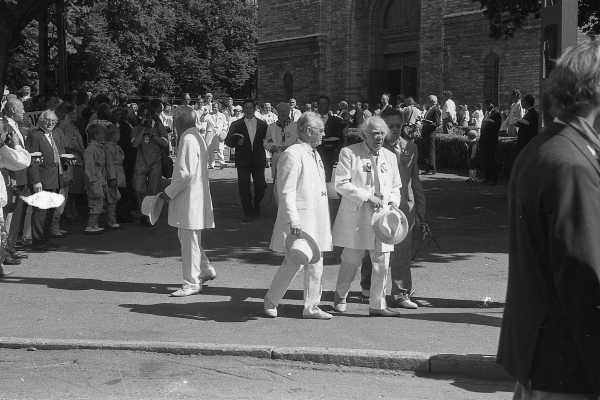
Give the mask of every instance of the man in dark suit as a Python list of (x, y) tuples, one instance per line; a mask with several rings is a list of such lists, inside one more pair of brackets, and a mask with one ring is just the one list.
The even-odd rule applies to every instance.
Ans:
[[(31, 164), (28, 170), (28, 181), (31, 186), (32, 193), (43, 191), (57, 192), (59, 188), (60, 168), (60, 157), (57, 145), (53, 136), (53, 131), (59, 120), (53, 110), (46, 110), (40, 116), (39, 123), (39, 127), (29, 133), (26, 142), (26, 148), (31, 153), (41, 153), (41, 156), (37, 157), (33, 156)], [(46, 243), (49, 236), (50, 224), (55, 209), (45, 210), (33, 207), (31, 220), (32, 232), (32, 249), (40, 251), (45, 251), (51, 249)]]
[[(260, 203), (264, 196), (266, 187), (265, 175), (266, 161), (266, 155), (263, 143), (266, 135), (267, 123), (255, 117), (256, 106), (255, 101), (250, 99), (245, 101), (243, 107), (245, 117), (231, 123), (225, 142), (227, 146), (235, 148), (236, 155), (235, 160), (238, 177), (238, 187), (244, 214), (243, 221), (249, 222), (260, 215)], [(254, 199), (251, 193), (251, 177), (254, 185)]]
[(332, 178), (333, 164), (337, 163), (340, 151), (345, 144), (345, 137), (344, 132), (349, 123), (333, 113), (330, 109), (330, 100), (328, 96), (320, 95), (318, 101), (318, 106), (317, 111), (323, 122), (325, 131), (325, 135), (322, 140), (322, 144), (317, 147), (319, 153), (324, 164), (326, 182), (330, 182)]
[(437, 96), (433, 95), (429, 95), (427, 101), (428, 108), (424, 116), (422, 128), (422, 156), (425, 166), (425, 174), (431, 175), (437, 173), (436, 156), (436, 149), (435, 132), (442, 122), (441, 115), (441, 111), (438, 102)]
[(518, 381), (514, 399), (597, 399), (600, 394), (600, 247), (598, 243), (600, 236), (600, 142), (599, 138), (600, 116), (600, 66), (600, 41), (587, 41), (567, 50), (557, 63), (550, 77), (550, 92), (562, 111), (543, 132), (535, 137), (516, 160), (509, 186), (509, 270), (508, 287), (497, 360)]
[(480, 158), (484, 175), (484, 182), (494, 185), (498, 182), (498, 166), (496, 162), (496, 150), (498, 143), (498, 135), (502, 122), (502, 118), (496, 104), (490, 101), (486, 102), (487, 110), (482, 123), (479, 145)]
[(534, 107), (535, 101), (534, 97), (530, 94), (523, 96), (522, 105), (526, 112), (523, 118), (517, 121), (515, 125), (519, 128), (518, 132), (517, 149), (516, 154), (520, 153), (523, 148), (529, 143), (533, 137), (537, 135), (539, 128), (539, 114)]

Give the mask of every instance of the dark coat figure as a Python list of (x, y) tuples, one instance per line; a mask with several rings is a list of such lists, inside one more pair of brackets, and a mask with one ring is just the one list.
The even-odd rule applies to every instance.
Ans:
[(120, 136), (118, 143), (124, 154), (124, 160), (123, 165), (126, 182), (126, 187), (120, 189), (122, 197), (117, 206), (119, 219), (125, 222), (131, 220), (131, 212), (137, 209), (137, 202), (135, 197), (135, 193), (133, 189), (133, 179), (137, 153), (137, 149), (133, 147), (131, 143), (133, 128), (130, 122), (124, 117), (119, 124)]
[[(264, 140), (266, 136), (267, 124), (256, 117), (256, 133), (253, 142), (251, 142), (247, 127), (245, 121), (245, 117), (231, 123), (225, 142), (227, 146), (235, 148), (236, 155), (235, 160), (238, 176), (238, 187), (245, 218), (257, 217), (260, 213), (260, 203), (264, 197), (266, 186), (265, 176), (266, 160), (266, 155), (264, 147)], [(251, 178), (254, 185), (254, 200), (252, 199), (251, 188)], [(240, 138), (237, 134), (241, 134), (243, 138), (242, 146), (237, 143)]]
[(563, 122), (554, 122), (542, 133), (536, 136), (516, 160), (509, 186), (509, 280), (497, 360), (515, 378), (530, 390), (564, 393), (600, 393), (600, 247), (598, 241), (600, 237), (600, 143), (597, 132), (583, 119), (573, 117)]
[(533, 106), (527, 110), (522, 120), (517, 121), (516, 125), (519, 129), (518, 131), (517, 150), (517, 154), (538, 134), (539, 128), (539, 114)]
[[(60, 186), (59, 159), (55, 159), (54, 149), (45, 134), (41, 129), (36, 129), (30, 132), (26, 140), (26, 148), (31, 153), (40, 152), (42, 155), (38, 162), (33, 159), (29, 168), (27, 178), (33, 192), (33, 185), (41, 183), (43, 191), (57, 192)], [(51, 220), (54, 213), (54, 209), (45, 210), (33, 207), (31, 220), (32, 232), (32, 245), (39, 248), (48, 238)], [(62, 147), (61, 143), (55, 142), (58, 154), (58, 149)]]
[(441, 110), (438, 104), (435, 104), (430, 107), (425, 114), (423, 119), (423, 123), (421, 131), (422, 136), (421, 141), (421, 158), (426, 171), (430, 173), (434, 173), (437, 171), (436, 154), (436, 143), (434, 134), (436, 130), (442, 123), (441, 114)]
[[(327, 120), (325, 123), (325, 135), (322, 144), (317, 147), (317, 149), (322, 159), (324, 165), (326, 182), (331, 182), (333, 167), (338, 161), (340, 151), (343, 146), (349, 143), (345, 143), (344, 130), (349, 124), (348, 122), (330, 112), (329, 112)], [(357, 142), (361, 140), (355, 141), (354, 139), (351, 140)]]
[(486, 114), (482, 123), (479, 145), (480, 156), (479, 158), (483, 172), (485, 181), (494, 184), (498, 182), (498, 167), (496, 161), (496, 150), (498, 143), (498, 134), (502, 123), (502, 119), (500, 114), (495, 107)]

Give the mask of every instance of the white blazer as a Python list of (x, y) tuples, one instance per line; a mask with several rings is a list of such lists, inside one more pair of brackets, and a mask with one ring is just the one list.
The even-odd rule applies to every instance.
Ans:
[(164, 191), (170, 197), (168, 216), (168, 222), (171, 226), (184, 229), (197, 230), (215, 227), (208, 175), (207, 160), (208, 156), (206, 143), (195, 127), (185, 131), (181, 137), (177, 157), (175, 161), (172, 182)]
[[(342, 198), (333, 228), (333, 245), (346, 248), (375, 250), (385, 252), (392, 252), (395, 246), (382, 243), (377, 239), (371, 224), (373, 209), (368, 200), (375, 192), (374, 172), (375, 162), (370, 150), (363, 141), (362, 142), (342, 148), (335, 172), (335, 188)], [(380, 185), (380, 191), (383, 196), (383, 204), (391, 202), (398, 206), (400, 202), (400, 189), (402, 185), (398, 168), (396, 155), (383, 147), (379, 153), (378, 170)]]
[[(19, 145), (15, 145), (14, 149), (2, 144), (0, 148), (0, 168), (4, 168), (10, 171), (18, 171), (26, 168), (30, 166), (31, 158), (29, 152)], [(0, 207), (6, 206), (8, 199), (7, 192), (3, 175), (0, 172)], [(0, 219), (2, 219), (2, 214), (0, 214)]]
[(315, 239), (321, 251), (332, 251), (332, 240), (330, 224), (329, 210), (324, 167), (319, 155), (309, 144), (298, 142), (284, 151), (280, 157), (277, 174), (279, 206), (270, 246), (273, 251), (286, 253), (285, 242), (290, 232), (291, 225), (298, 226)]

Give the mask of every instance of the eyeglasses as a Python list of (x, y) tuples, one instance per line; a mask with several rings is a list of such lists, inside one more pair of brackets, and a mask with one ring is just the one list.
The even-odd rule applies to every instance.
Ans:
[(59, 121), (54, 119), (47, 119), (43, 121), (43, 123), (49, 125), (54, 124), (58, 124)]
[(325, 129), (323, 128), (309, 127), (310, 130), (314, 132), (314, 131), (318, 131), (316, 132), (323, 134), (325, 133)]

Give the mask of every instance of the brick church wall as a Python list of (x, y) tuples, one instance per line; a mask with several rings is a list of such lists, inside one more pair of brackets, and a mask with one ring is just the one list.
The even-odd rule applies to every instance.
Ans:
[[(369, 95), (370, 74), (373, 59), (371, 30), (373, 6), (384, 0), (339, 0), (333, 1), (299, 0), (293, 1), (259, 0), (259, 51), (258, 100), (275, 102), (285, 99), (283, 76), (286, 70), (293, 74), (294, 94), (300, 104), (313, 100), (320, 94), (328, 94), (334, 103), (342, 99), (354, 101), (364, 99)], [(533, 19), (510, 40), (489, 38), (488, 20), (479, 12), (479, 4), (470, 0), (421, 0), (421, 25), (419, 37), (419, 82), (418, 97), (421, 102), (431, 92), (441, 98), (442, 89), (451, 89), (458, 103), (473, 105), (483, 100), (483, 61), (491, 50), (499, 56), (499, 96), (502, 103), (509, 102), (511, 88), (518, 87), (525, 93), (532, 93), (537, 96), (539, 89), (539, 21)]]

